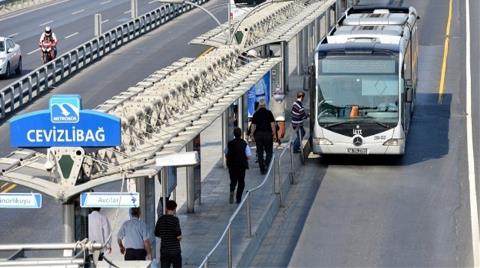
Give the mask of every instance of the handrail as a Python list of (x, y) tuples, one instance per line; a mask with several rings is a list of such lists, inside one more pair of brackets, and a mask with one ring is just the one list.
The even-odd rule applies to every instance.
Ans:
[[(273, 155), (269, 165), (268, 170), (262, 182), (258, 185), (248, 190), (236, 209), (231, 216), (228, 221), (228, 223), (224, 230), (222, 234), (213, 248), (209, 252), (198, 267), (201, 268), (207, 268), (209, 259), (218, 248), (227, 234), (229, 235), (228, 250), (229, 255), (228, 258), (228, 267), (232, 267), (231, 244), (231, 226), (233, 222), (246, 202), (247, 204), (247, 228), (249, 233), (247, 237), (251, 237), (251, 227), (250, 210), (250, 206), (249, 200), (250, 194), (258, 190), (264, 186), (269, 178), (273, 169), (273, 183), (275, 186), (275, 163), (277, 163), (277, 168), (280, 160), (285, 154), (288, 148), (291, 151), (293, 139), (297, 136), (293, 133), (290, 138), (287, 144), (283, 149), (280, 154), (277, 161), (277, 157), (275, 154)], [(290, 173), (294, 171), (291, 169)], [(289, 155), (292, 157), (292, 154)]]
[[(54, 60), (38, 67), (29, 73), (21, 77), (7, 86), (0, 90), (0, 120), (14, 114), (17, 110), (22, 109), (27, 105), (51, 89), (52, 86), (61, 82), (98, 60), (109, 54), (121, 46), (133, 40), (141, 35), (145, 34), (186, 12), (194, 8), (190, 5), (184, 4), (166, 4), (156, 9), (146, 13), (125, 23), (112, 28), (100, 36), (95, 37), (84, 43), (59, 56)], [(202, 4), (210, 0), (191, 0), (197, 4)]]

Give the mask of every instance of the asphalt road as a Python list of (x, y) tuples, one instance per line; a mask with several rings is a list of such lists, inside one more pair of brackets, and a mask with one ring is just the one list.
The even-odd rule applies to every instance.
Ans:
[[(253, 264), (258, 267), (472, 267), (473, 263), (467, 158), (465, 100), (465, 1), (454, 1), (444, 99), (438, 103), (439, 82), (448, 9), (448, 0), (428, 0), (422, 1), (403, 1), (402, 5), (414, 5), (420, 13), (420, 59), (419, 74), (420, 82), (417, 95), (417, 105), (408, 139), (407, 154), (400, 160), (379, 157), (362, 160), (344, 157), (317, 161), (311, 160), (305, 168), (305, 174), (294, 188), (283, 211), (277, 217)], [(479, 84), (478, 51), (479, 43), (478, 30), (480, 9), (478, 1), (471, 1), (472, 26), (473, 110), (475, 151), (478, 155), (479, 130)]]
[[(81, 0), (61, 0), (51, 2), (51, 3), (4, 15), (0, 17), (0, 32), (2, 36), (8, 36), (21, 46), (23, 59), (23, 75), (41, 65), (40, 53), (38, 49), (38, 44), (39, 38), (44, 29), (47, 25), (51, 26), (59, 40), (58, 49), (58, 55), (68, 51), (94, 37), (94, 14), (99, 13), (102, 15), (102, 28), (104, 32), (121, 24), (131, 19), (130, 8), (130, 0), (103, 0), (99, 1)], [(154, 0), (138, 0), (138, 14), (140, 15), (159, 7), (161, 4)], [(21, 76), (15, 76), (9, 79), (0, 80), (0, 89), (15, 81)]]
[[(53, 94), (78, 94), (82, 96), (82, 104), (84, 108), (90, 109), (95, 107), (111, 97), (124, 91), (129, 87), (142, 80), (155, 71), (169, 65), (176, 60), (183, 57), (195, 57), (204, 51), (205, 47), (187, 45), (188, 41), (210, 29), (216, 26), (215, 22), (200, 10), (194, 10), (139, 38), (122, 47), (86, 69), (53, 90), (19, 113), (20, 114), (42, 109), (48, 108), (48, 99)], [(2, 209), (0, 219), (0, 240), (2, 244), (15, 243), (26, 243), (55, 242), (62, 241), (61, 212), (61, 205), (55, 201), (44, 197), (43, 208), (35, 210), (29, 209), (22, 210)], [(2, 156), (14, 149), (9, 147), (9, 129), (8, 124), (1, 124), (0, 129), (0, 151)], [(211, 11), (222, 21), (226, 21), (226, 7), (222, 6)], [(219, 5), (219, 1), (215, 0), (204, 5), (208, 9)], [(28, 192), (31, 190), (21, 187), (16, 187), (12, 192)], [(1, 190), (6, 189), (2, 187), (3, 181), (0, 185)]]

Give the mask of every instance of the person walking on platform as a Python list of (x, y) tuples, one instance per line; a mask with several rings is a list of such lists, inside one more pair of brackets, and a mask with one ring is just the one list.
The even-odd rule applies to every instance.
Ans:
[(237, 188), (236, 193), (236, 203), (240, 203), (245, 185), (245, 173), (248, 168), (248, 159), (251, 155), (251, 150), (246, 141), (241, 138), (241, 134), (242, 132), (240, 128), (236, 127), (234, 130), (234, 139), (228, 142), (227, 148), (225, 149), (225, 153), (227, 162), (227, 166), (229, 170), (230, 182), (230, 195), (229, 202), (233, 203), (235, 188)]
[(102, 257), (104, 252), (111, 253), (111, 242), (112, 240), (110, 236), (111, 230), (111, 226), (109, 221), (107, 217), (100, 212), (100, 207), (92, 208), (91, 212), (88, 216), (88, 237), (90, 241), (94, 241), (98, 243), (101, 243), (104, 247), (101, 252)]
[(180, 243), (182, 236), (179, 220), (176, 216), (176, 210), (177, 206), (176, 202), (172, 200), (168, 200), (166, 203), (166, 214), (158, 218), (155, 228), (155, 235), (161, 239), (160, 256), (161, 268), (170, 268), (173, 264), (173, 268), (181, 268), (182, 266), (181, 248)]
[(300, 91), (297, 94), (297, 98), (295, 102), (293, 103), (291, 111), (291, 120), (293, 129), (296, 135), (296, 138), (294, 142), (293, 147), (294, 153), (299, 153), (300, 151), (300, 143), (303, 138), (305, 134), (305, 130), (303, 124), (304, 119), (308, 118), (308, 114), (305, 111), (303, 104), (304, 99), (305, 95), (304, 92)]
[[(271, 111), (266, 109), (264, 98), (259, 100), (258, 110), (254, 113), (252, 118), (251, 133), (254, 137), (256, 144), (258, 161), (261, 173), (265, 174), (271, 161), (273, 153), (273, 137), (276, 136), (276, 129), (275, 120), (273, 115)], [(267, 157), (264, 160), (264, 151)]]
[(120, 250), (121, 254), (125, 254), (124, 259), (127, 260), (146, 260), (144, 259), (152, 260), (152, 252), (149, 237), (145, 223), (139, 219), (141, 213), (139, 208), (130, 208), (130, 213), (131, 219), (123, 223), (117, 235), (118, 239), (118, 243)]

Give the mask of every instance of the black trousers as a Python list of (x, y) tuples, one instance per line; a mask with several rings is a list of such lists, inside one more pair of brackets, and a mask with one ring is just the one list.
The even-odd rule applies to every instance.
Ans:
[(125, 252), (124, 259), (125, 260), (144, 260), (146, 259), (146, 255), (147, 253), (145, 249), (139, 249), (127, 248)]
[[(256, 131), (255, 135), (255, 139), (257, 150), (257, 155), (260, 169), (262, 173), (266, 171), (269, 165), (272, 158), (273, 150), (273, 141), (272, 132), (260, 132)], [(265, 160), (264, 158), (264, 151), (266, 155), (266, 156)]]
[(240, 203), (245, 186), (245, 168), (231, 167), (229, 168), (230, 182), (230, 192), (234, 192), (238, 183), (238, 186), (236, 194), (236, 201)]
[(181, 268), (182, 266), (182, 260), (181, 253), (174, 254), (168, 253), (161, 253), (160, 259), (161, 263), (161, 268), (170, 268), (173, 264), (173, 268)]

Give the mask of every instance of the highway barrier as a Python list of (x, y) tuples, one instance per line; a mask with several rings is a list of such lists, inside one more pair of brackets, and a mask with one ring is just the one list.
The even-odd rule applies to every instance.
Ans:
[[(176, 17), (192, 9), (193, 5), (184, 4), (165, 4), (154, 10), (129, 21), (110, 30), (100, 36), (96, 37), (61, 55), (54, 60), (35, 69), (28, 74), (0, 90), (0, 120), (12, 115), (17, 111), (40, 96), (48, 92), (52, 86), (62, 81), (123, 45), (144, 34), (162, 25)], [(201, 5), (209, 0), (192, 0), (192, 2)]]

